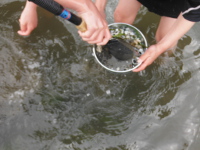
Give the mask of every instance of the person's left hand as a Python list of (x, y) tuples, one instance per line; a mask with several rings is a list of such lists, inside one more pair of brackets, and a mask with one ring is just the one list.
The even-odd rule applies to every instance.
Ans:
[(18, 34), (22, 36), (26, 36), (30, 35), (33, 30), (37, 27), (38, 23), (37, 10), (36, 12), (37, 7), (38, 6), (33, 3), (28, 1), (27, 1), (26, 5), (21, 15), (19, 20), (20, 26), (20, 31), (19, 29)]
[(153, 63), (154, 59), (155, 61), (157, 57), (162, 53), (158, 47), (157, 45), (153, 45), (149, 47), (145, 52), (139, 59), (138, 62), (141, 63), (142, 63), (139, 67), (133, 70), (133, 72), (138, 72), (143, 70), (148, 66)]

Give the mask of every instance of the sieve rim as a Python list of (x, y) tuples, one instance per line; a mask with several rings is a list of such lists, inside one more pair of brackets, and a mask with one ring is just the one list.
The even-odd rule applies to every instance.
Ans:
[[(109, 68), (100, 62), (96, 54), (96, 50), (95, 47), (96, 47), (94, 44), (93, 49), (93, 53), (96, 60), (101, 66), (107, 70), (112, 71), (110, 72), (122, 73), (129, 72), (139, 67), (142, 63), (138, 63), (137, 65), (132, 68), (125, 70), (116, 70)], [(139, 32), (143, 39), (145, 44), (145, 47), (147, 47), (148, 46), (147, 41), (145, 37), (141, 31), (139, 29), (132, 25), (125, 23), (112, 23), (107, 26), (109, 27), (115, 25), (125, 25), (131, 27), (129, 28), (133, 28)], [(144, 47), (144, 53), (146, 50), (146, 48), (145, 49)]]

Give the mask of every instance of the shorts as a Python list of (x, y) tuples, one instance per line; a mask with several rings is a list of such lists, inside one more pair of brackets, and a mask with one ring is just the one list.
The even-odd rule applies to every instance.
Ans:
[(173, 18), (177, 18), (182, 11), (184, 4), (185, 3), (181, 0), (138, 0), (138, 2), (140, 2), (143, 6), (147, 7), (149, 11), (161, 16), (164, 16)]

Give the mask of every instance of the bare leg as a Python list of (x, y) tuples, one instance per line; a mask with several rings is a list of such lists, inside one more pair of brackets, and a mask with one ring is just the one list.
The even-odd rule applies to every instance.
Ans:
[(114, 21), (117, 22), (121, 22), (131, 24), (134, 22), (136, 16), (138, 11), (140, 8), (141, 4), (136, 0), (119, 0), (118, 6), (116, 8), (114, 14)]
[[(166, 35), (173, 25), (177, 19), (168, 17), (161, 17), (161, 18), (156, 34), (156, 41), (158, 42)], [(176, 46), (177, 42), (178, 41), (174, 41), (174, 43), (172, 47), (170, 48), (174, 48)]]

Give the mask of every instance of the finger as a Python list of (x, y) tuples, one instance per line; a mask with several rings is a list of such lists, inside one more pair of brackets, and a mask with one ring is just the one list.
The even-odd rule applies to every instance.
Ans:
[(26, 36), (30, 35), (31, 32), (27, 30), (26, 31), (22, 31), (20, 30), (19, 29), (18, 34), (22, 36)]
[[(25, 24), (20, 23), (20, 30), (19, 29), (18, 34), (23, 35), (24, 33), (27, 29), (27, 25)], [(20, 18), (19, 21), (20, 22)]]
[(101, 43), (104, 39), (104, 32), (99, 32), (95, 35), (94, 36), (93, 38), (92, 36), (90, 40), (87, 40), (88, 43), (93, 44)]
[(21, 19), (19, 19), (20, 27), (21, 31), (25, 31), (27, 28), (27, 27), (26, 23), (21, 23)]
[(103, 33), (99, 30), (95, 32), (89, 37), (82, 37), (83, 40), (90, 42), (95, 41), (102, 40), (103, 36)]
[(25, 28), (26, 30), (20, 30), (19, 29), (18, 34), (23, 35), (21, 36), (26, 36), (30, 35), (34, 28), (33, 27), (29, 27), (26, 29), (26, 26)]
[(31, 33), (35, 28), (35, 27), (31, 25), (30, 27), (29, 25), (26, 31), (26, 32), (29, 36)]
[(99, 43), (95, 43), (98, 45), (106, 45), (106, 43), (107, 43), (109, 39), (105, 38), (103, 38), (103, 41)]
[(147, 66), (146, 64), (143, 64), (137, 68), (131, 71), (135, 72), (139, 72), (145, 69)]
[(86, 38), (82, 37), (82, 39), (90, 44), (96, 44), (103, 43), (100, 45), (105, 45), (108, 41), (109, 40), (107, 37), (106, 39), (103, 31), (98, 31), (94, 33), (90, 38)]
[(142, 61), (142, 64), (137, 68), (132, 71), (134, 72), (138, 72), (143, 70), (147, 68), (146, 67), (150, 65), (152, 61), (151, 61), (150, 57), (147, 57), (143, 62), (142, 60), (140, 57), (139, 61)]
[(78, 31), (79, 35), (83, 38), (90, 38), (93, 34), (95, 31), (98, 31), (96, 30), (89, 30), (88, 28), (88, 30), (84, 32)]
[[(27, 24), (24, 24), (20, 23), (20, 29), (18, 32), (19, 35), (26, 36), (30, 34), (27, 29)], [(20, 22), (20, 20), (18, 21)]]
[(138, 61), (140, 63), (144, 62), (146, 60), (150, 57), (150, 55), (148, 51), (145, 52), (145, 53), (141, 55)]
[[(148, 61), (149, 55), (147, 55), (143, 54), (138, 60), (139, 65), (141, 62), (141, 65), (137, 68), (131, 71), (135, 72), (138, 72), (144, 70), (148, 65)], [(142, 58), (142, 56), (143, 56), (143, 57)]]
[(102, 33), (97, 34), (98, 38), (99, 39), (93, 40), (88, 40), (88, 43), (93, 44), (101, 45), (105, 45), (111, 38), (111, 35), (109, 30), (108, 29), (101, 32)]
[(99, 45), (103, 45), (107, 44), (107, 42), (111, 39), (111, 35), (109, 30), (106, 30), (106, 32), (105, 37), (104, 37), (102, 42), (96, 44)]

